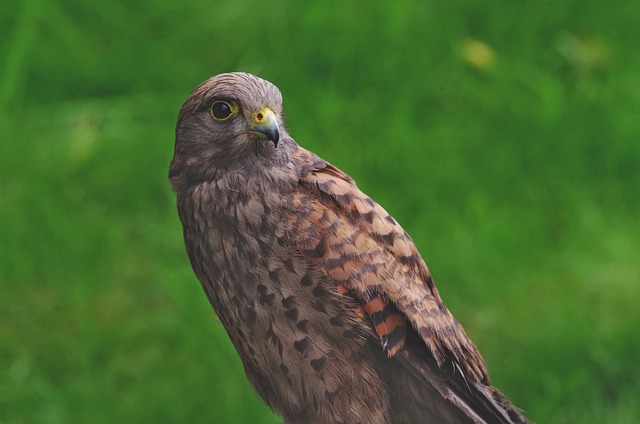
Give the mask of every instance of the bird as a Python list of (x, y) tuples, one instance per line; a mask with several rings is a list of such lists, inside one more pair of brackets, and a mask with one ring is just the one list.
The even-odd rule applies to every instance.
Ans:
[(212, 76), (194, 89), (183, 104), (178, 115), (174, 155), (169, 168), (169, 179), (174, 191), (186, 249), (192, 268), (217, 316), (238, 353), (251, 386), (264, 402), (287, 423), (527, 423), (526, 417), (491, 382), (482, 355), (442, 301), (431, 274), (409, 235), (388, 212), (358, 188), (351, 176), (296, 143), (284, 126), (282, 96), (276, 85), (249, 73), (233, 72)]

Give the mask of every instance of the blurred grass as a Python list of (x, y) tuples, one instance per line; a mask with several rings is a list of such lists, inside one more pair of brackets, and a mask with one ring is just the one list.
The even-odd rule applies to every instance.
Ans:
[(348, 172), (407, 228), (430, 265), (445, 301), (483, 352), (495, 383), (536, 422), (634, 423), (640, 420), (639, 310), (640, 284), (640, 55), (633, 36), (640, 21), (640, 7), (630, 2), (603, 7), (599, 2), (526, 1), (492, 5), (475, 2), (287, 2), (117, 1), (87, 4), (78, 0), (30, 0), (0, 4), (0, 223), (0, 423), (125, 422), (280, 422), (251, 392), (238, 359), (190, 270), (166, 173), (172, 153), (175, 118), (182, 101), (194, 86), (212, 74), (232, 70), (251, 71), (276, 83), (283, 92), (289, 130), (298, 141)]

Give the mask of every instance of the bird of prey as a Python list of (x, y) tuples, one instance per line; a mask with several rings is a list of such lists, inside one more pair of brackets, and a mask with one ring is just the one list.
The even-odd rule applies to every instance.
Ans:
[(347, 174), (299, 145), (288, 134), (283, 124), (282, 97), (276, 85), (246, 73), (225, 73), (206, 80), (191, 93), (179, 112), (174, 156), (168, 174), (176, 196), (187, 252), (197, 278), (242, 360), (247, 377), (258, 395), (288, 423), (523, 423), (528, 421), (490, 382), (485, 363), (477, 349), (442, 302), (428, 268), (405, 231), (382, 207), (362, 192)]

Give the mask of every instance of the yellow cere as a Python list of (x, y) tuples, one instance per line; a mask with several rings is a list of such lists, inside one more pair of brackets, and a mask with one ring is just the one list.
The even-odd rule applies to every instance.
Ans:
[(268, 107), (265, 107), (260, 110), (254, 113), (253, 116), (253, 121), (257, 124), (265, 123), (270, 115), (275, 117), (275, 115), (273, 111)]

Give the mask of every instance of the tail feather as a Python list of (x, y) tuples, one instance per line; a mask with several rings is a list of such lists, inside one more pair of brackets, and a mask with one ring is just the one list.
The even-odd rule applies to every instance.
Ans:
[(412, 423), (416, 424), (434, 422), (444, 423), (503, 424), (522, 424), (529, 423), (520, 410), (513, 405), (500, 391), (489, 385), (467, 380), (458, 365), (447, 361), (441, 368), (425, 349), (420, 349), (420, 344), (408, 343), (394, 358), (398, 364), (390, 370), (387, 380), (391, 390), (392, 410), (392, 423)]

